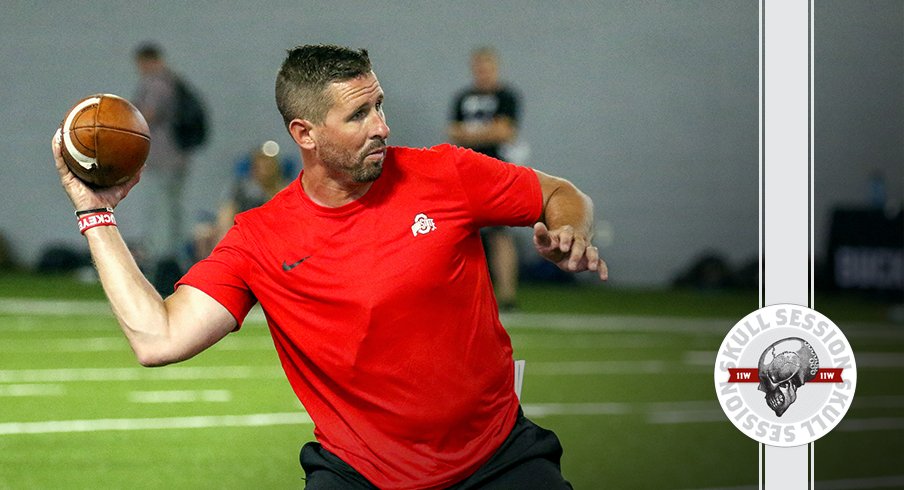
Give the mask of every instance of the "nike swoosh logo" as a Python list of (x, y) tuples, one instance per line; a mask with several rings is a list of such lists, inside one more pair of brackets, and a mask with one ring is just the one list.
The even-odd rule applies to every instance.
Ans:
[(290, 264), (285, 261), (283, 261), (282, 266), (283, 270), (287, 272), (290, 271), (299, 265), (311, 256), (312, 255), (309, 255), (291, 264)]

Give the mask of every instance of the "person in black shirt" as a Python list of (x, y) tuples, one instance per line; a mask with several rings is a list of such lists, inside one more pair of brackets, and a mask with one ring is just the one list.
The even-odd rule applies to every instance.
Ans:
[[(492, 47), (480, 47), (471, 52), (471, 70), (474, 84), (462, 90), (454, 98), (448, 132), (450, 140), (453, 144), (469, 148), (497, 159), (504, 159), (501, 149), (516, 140), (519, 112), (519, 97), (515, 90), (500, 81), (498, 56)], [(518, 273), (518, 255), (513, 235), (507, 227), (493, 227), (484, 230), (483, 235), (488, 249), (489, 263), (501, 311), (509, 311), (516, 308)]]

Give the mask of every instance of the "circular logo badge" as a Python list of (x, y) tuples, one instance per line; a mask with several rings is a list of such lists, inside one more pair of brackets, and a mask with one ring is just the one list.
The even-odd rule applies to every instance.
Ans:
[(817, 311), (800, 305), (780, 304), (762, 308), (746, 316), (731, 329), (721, 344), (715, 363), (714, 378), (716, 393), (723, 411), (737, 428), (752, 439), (767, 445), (785, 447), (807, 444), (818, 439), (833, 429), (849, 409), (855, 392), (857, 376), (853, 351), (845, 336), (833, 322)]

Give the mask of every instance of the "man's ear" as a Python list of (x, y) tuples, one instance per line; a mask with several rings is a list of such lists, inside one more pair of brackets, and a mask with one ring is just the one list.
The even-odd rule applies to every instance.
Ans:
[(305, 119), (300, 119), (296, 118), (291, 121), (288, 126), (288, 131), (297, 145), (301, 148), (307, 150), (313, 150), (316, 146), (314, 135), (312, 134), (315, 130), (315, 126), (309, 121)]

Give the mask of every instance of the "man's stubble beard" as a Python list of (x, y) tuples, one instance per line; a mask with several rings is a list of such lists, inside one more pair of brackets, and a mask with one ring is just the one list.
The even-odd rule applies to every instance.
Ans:
[(385, 142), (380, 142), (380, 145), (369, 145), (358, 154), (354, 154), (350, 151), (342, 149), (328, 143), (320, 145), (320, 158), (329, 169), (336, 171), (345, 173), (352, 177), (352, 180), (357, 183), (366, 183), (375, 181), (381, 175), (383, 166), (381, 160), (375, 163), (368, 164), (365, 160), (369, 153), (380, 146), (385, 146)]

